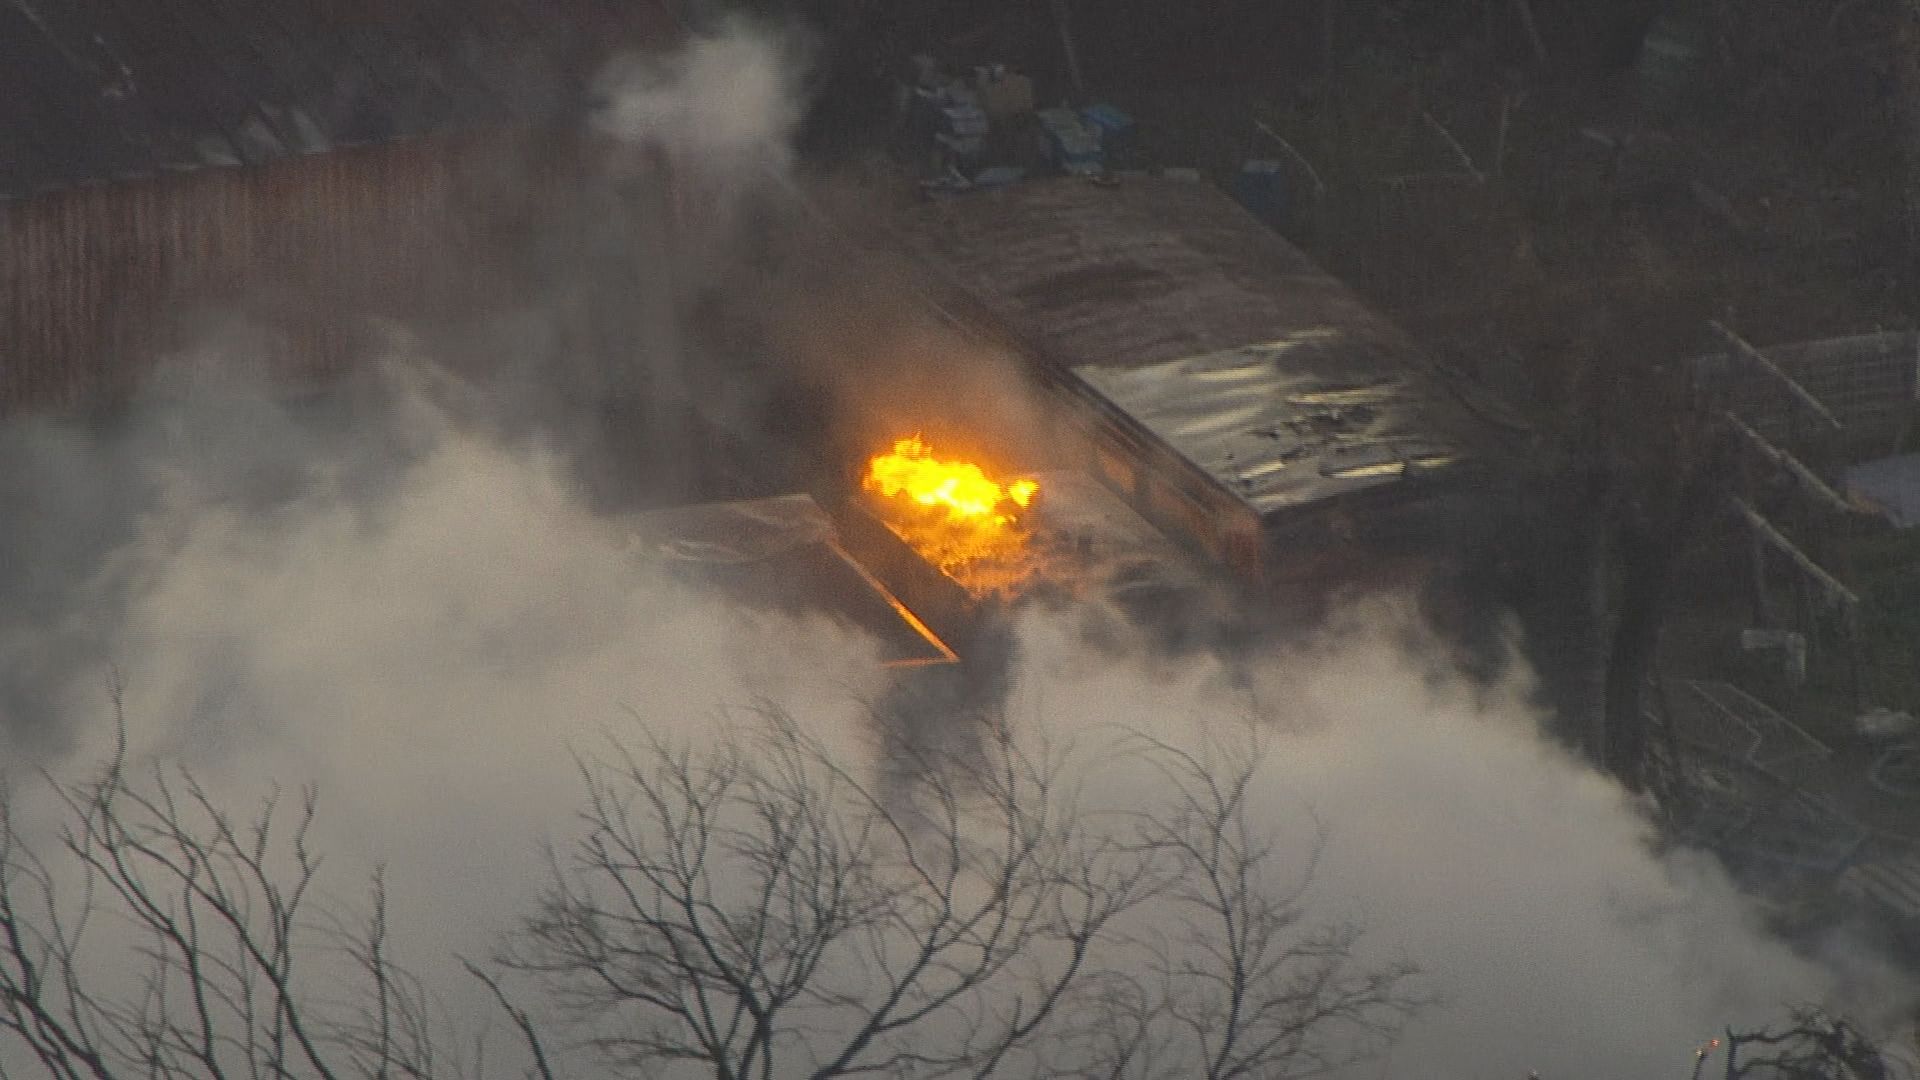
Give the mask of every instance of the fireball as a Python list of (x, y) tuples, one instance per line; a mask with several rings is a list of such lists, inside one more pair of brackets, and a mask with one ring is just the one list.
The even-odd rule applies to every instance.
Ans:
[(924, 507), (943, 509), (955, 520), (990, 518), (1003, 524), (1012, 521), (1012, 512), (1003, 512), (1003, 503), (1011, 503), (1014, 508), (1027, 508), (1039, 487), (1033, 480), (1017, 480), (1004, 487), (988, 477), (983, 469), (972, 463), (938, 460), (919, 435), (896, 441), (892, 452), (871, 458), (865, 486), (887, 498), (904, 497)]
[[(1003, 580), (1023, 559), (1026, 534), (1019, 526), (1019, 515), (1036, 498), (1040, 486), (1032, 479), (1017, 479), (1003, 484), (974, 463), (939, 459), (919, 435), (895, 441), (891, 451), (871, 458), (862, 486), (883, 499), (888, 526), (923, 557), (976, 592), (999, 591), (1013, 583)], [(988, 564), (1002, 568), (999, 574), (986, 573)]]

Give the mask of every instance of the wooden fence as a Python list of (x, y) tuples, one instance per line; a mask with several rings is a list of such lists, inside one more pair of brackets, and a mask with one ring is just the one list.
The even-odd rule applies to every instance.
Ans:
[(153, 178), (71, 189), (0, 205), (0, 414), (27, 409), (73, 410), (125, 395), (164, 355), (191, 342), (196, 316), (211, 312), (239, 315), (269, 326), (280, 345), (265, 359), (280, 377), (303, 380), (326, 376), (361, 351), (369, 318), (433, 311), (479, 290), (492, 262), (479, 252), (504, 215), (503, 177), (524, 172), (531, 136), (510, 132), (401, 140), (243, 168), (209, 168)]

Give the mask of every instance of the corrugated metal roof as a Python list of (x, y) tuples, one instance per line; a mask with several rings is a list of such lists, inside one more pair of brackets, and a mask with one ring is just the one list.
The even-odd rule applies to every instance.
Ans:
[(914, 248), (1023, 338), (1262, 516), (1317, 499), (1439, 470), (1468, 455), (1476, 422), (1406, 337), (1343, 285), (1209, 184), (1142, 176), (1105, 187), (1074, 179), (1044, 181), (931, 203), (906, 215), (899, 229)]
[(560, 110), (573, 92), (582, 59), (614, 42), (662, 32), (665, 1), (570, 0), (537, 4), (530, 0), (0, 0), (0, 197), (21, 197), (61, 188), (209, 166), (255, 163), (406, 135), (507, 121), (537, 121)]
[(1847, 870), (1840, 879), (1841, 889), (1882, 906), (1891, 914), (1906, 920), (1920, 919), (1920, 854), (1911, 843), (1883, 842), (1876, 849)]
[(1406, 339), (1335, 279), (1209, 184), (1140, 175), (1106, 188), (1081, 179), (1045, 180), (923, 204), (902, 218), (901, 229), (907, 239), (1000, 314), (1034, 336), (1063, 364), (1140, 365), (1283, 339), (1319, 327), (1338, 327), (1354, 345), (1410, 352)]
[(744, 606), (826, 615), (873, 636), (885, 665), (906, 667), (953, 662), (957, 657), (925, 624), (841, 546), (837, 527), (810, 496), (797, 494), (760, 499), (695, 505), (640, 513), (632, 517), (638, 554), (688, 580), (716, 590)]
[(1456, 462), (1462, 452), (1408, 421), (1421, 403), (1409, 378), (1376, 373), (1362, 375), (1338, 353), (1339, 331), (1322, 330), (1279, 341), (1135, 367), (1080, 365), (1074, 373), (1249, 505), (1257, 514), (1264, 515), (1341, 492), (1382, 485), (1425, 470), (1436, 470)]

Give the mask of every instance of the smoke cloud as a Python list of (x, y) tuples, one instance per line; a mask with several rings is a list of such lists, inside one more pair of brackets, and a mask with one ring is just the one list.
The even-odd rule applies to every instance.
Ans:
[[(888, 686), (873, 643), (827, 618), (756, 610), (673, 579), (634, 542), (630, 519), (601, 509), (574, 467), (565, 435), (502, 427), (465, 386), (415, 364), (381, 368), (338, 392), (298, 403), (218, 369), (173, 368), (121, 419), (102, 428), (26, 417), (0, 425), (0, 496), (10, 507), (0, 538), (0, 731), (9, 767), (85, 768), (112, 745), (117, 684), (133, 758), (185, 764), (238, 809), (273, 783), (318, 785), (323, 799), (319, 845), (350, 867), (388, 866), (395, 939), (460, 1017), (484, 1009), (450, 957), (482, 954), (534, 900), (545, 873), (537, 842), (566, 834), (580, 793), (572, 754), (645, 730), (701, 744), (724, 708), (770, 700), (876, 773), (885, 769), (868, 707)], [(1311, 894), (1316, 914), (1357, 917), (1370, 928), (1366, 947), (1418, 960), (1446, 1002), (1415, 1024), (1380, 1074), (1411, 1077), (1683, 1075), (1695, 1047), (1725, 1026), (1765, 1022), (1795, 1000), (1893, 1006), (1906, 988), (1868, 965), (1817, 964), (1769, 938), (1749, 903), (1704, 856), (1654, 853), (1643, 807), (1542, 736), (1523, 673), (1492, 686), (1446, 673), (1406, 608), (1374, 602), (1287, 649), (1243, 666), (1086, 645), (1074, 611), (1032, 611), (1018, 625), (1007, 720), (1033, 735), (1100, 739), (1117, 725), (1194, 746), (1220, 725), (1254, 721), (1272, 740), (1257, 785), (1259, 816), (1303, 854), (1321, 823), (1331, 836)], [(776, 48), (753, 35), (695, 42), (683, 53), (614, 70), (598, 126), (637, 145), (654, 139), (730, 178), (786, 168), (795, 81)], [(684, 374), (700, 362), (682, 333), (662, 331), (638, 363)], [(669, 288), (639, 305), (649, 319), (680, 320), (682, 295)], [(893, 339), (936, 350), (939, 338), (914, 332)], [(852, 336), (823, 351), (860, 354)], [(1118, 803), (1145, 789), (1092, 793)]]
[(1460, 676), (1437, 678), (1410, 604), (1376, 600), (1337, 615), (1335, 624), (1291, 652), (1260, 664), (1247, 688), (1207, 661), (1182, 662), (1149, 679), (1135, 666), (1094, 661), (1053, 626), (1036, 621), (1026, 629), (1029, 650), (1015, 691), (1018, 715), (1043, 715), (1066, 731), (1116, 723), (1191, 744), (1209, 727), (1247, 716), (1275, 735), (1258, 781), (1261, 813), (1304, 849), (1322, 822), (1330, 837), (1313, 889), (1317, 912), (1356, 916), (1370, 928), (1373, 947), (1402, 947), (1428, 971), (1445, 1004), (1407, 1032), (1383, 1075), (1592, 1077), (1681, 1075), (1696, 1049), (1729, 1024), (1759, 1026), (1779, 1016), (1783, 1003), (1824, 1002), (1888, 1022), (1911, 997), (1908, 984), (1866, 955), (1831, 955), (1821, 964), (1793, 952), (1764, 932), (1754, 907), (1705, 854), (1683, 850), (1657, 857), (1645, 809), (1614, 784), (1543, 736), (1530, 684), (1521, 672), (1490, 688)]
[(604, 69), (595, 91), (599, 106), (591, 120), (595, 129), (625, 142), (658, 144), (680, 163), (697, 166), (703, 179), (743, 181), (768, 173), (784, 173), (791, 164), (793, 139), (802, 118), (802, 60), (791, 42), (745, 22), (735, 22), (718, 33), (696, 37), (680, 49), (665, 55), (624, 57)]
[[(188, 765), (234, 806), (250, 805), (268, 782), (317, 784), (324, 797), (319, 844), (350, 866), (388, 865), (397, 939), (452, 1000), (481, 1008), (451, 967), (450, 954), (480, 955), (534, 901), (543, 873), (536, 841), (565, 833), (579, 794), (571, 754), (646, 731), (701, 745), (722, 709), (770, 700), (877, 772), (884, 769), (867, 708), (886, 680), (870, 642), (826, 619), (744, 609), (672, 580), (646, 559), (622, 518), (593, 512), (556, 452), (469, 431), (420, 389), (388, 384), (390, 433), (375, 465), (363, 437), (339, 443), (277, 405), (229, 399), (172, 455), (136, 438), (143, 460), (100, 470), (152, 495), (144, 512), (111, 539), (54, 624), (85, 658), (34, 688), (45, 711), (28, 730), (65, 732), (60, 761), (82, 766), (112, 737), (109, 664), (119, 677), (133, 753)], [(1316, 915), (1359, 918), (1382, 956), (1402, 951), (1422, 964), (1446, 1003), (1414, 1026), (1390, 1062), (1388, 1076), (1677, 1075), (1696, 1046), (1724, 1027), (1774, 1019), (1784, 1003), (1893, 1004), (1899, 984), (1809, 961), (1767, 937), (1748, 903), (1704, 856), (1653, 854), (1644, 813), (1615, 786), (1541, 737), (1525, 684), (1438, 679), (1405, 610), (1376, 603), (1299, 646), (1235, 674), (1207, 658), (1159, 659), (1085, 645), (1072, 612), (1034, 612), (1021, 624), (1007, 717), (1035, 738), (1110, 738), (1115, 725), (1193, 747), (1219, 726), (1254, 719), (1272, 739), (1258, 783), (1257, 814), (1303, 855), (1322, 822), (1331, 836), (1311, 894)], [(107, 452), (74, 436), (15, 429), (9, 437), (39, 450), (40, 484), (74, 483)], [(230, 447), (240, 440), (276, 448), (248, 482), (236, 477)], [(29, 670), (13, 636), (4, 670)]]

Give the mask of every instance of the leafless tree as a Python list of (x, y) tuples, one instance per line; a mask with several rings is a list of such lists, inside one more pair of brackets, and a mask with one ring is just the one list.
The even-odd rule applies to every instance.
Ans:
[(1030, 744), (1002, 724), (966, 751), (926, 752), (908, 795), (884, 794), (779, 711), (763, 710), (703, 752), (653, 739), (581, 764), (588, 794), (583, 837), (554, 857), (551, 893), (500, 958), (507, 968), (532, 977), (561, 1003), (568, 1036), (640, 1075), (705, 1074), (726, 1078), (885, 1076), (1274, 1077), (1305, 1075), (1376, 1051), (1422, 1002), (1411, 965), (1364, 966), (1355, 961), (1356, 927), (1310, 925), (1301, 900), (1313, 866), (1286, 863), (1248, 802), (1258, 757), (1192, 753), (1132, 735), (1096, 753), (1084, 745)]
[[(552, 892), (492, 965), (467, 965), (511, 1021), (530, 1075), (549, 1080), (576, 1065), (662, 1076), (677, 1068), (729, 1078), (858, 1076), (1283, 1077), (1310, 1074), (1376, 1053), (1424, 1001), (1410, 964), (1359, 964), (1353, 924), (1311, 922), (1304, 901), (1320, 845), (1289, 861), (1249, 804), (1259, 758), (1214, 744), (1201, 753), (1131, 734), (1089, 745), (1029, 743), (1001, 724), (962, 750), (925, 751), (914, 784), (879, 787), (779, 712), (767, 709), (700, 752), (653, 738), (583, 766), (586, 833), (553, 862)], [(358, 916), (326, 902), (310, 837), (316, 799), (270, 799), (237, 820), (190, 773), (159, 768), (131, 773), (118, 755), (88, 781), (48, 784), (52, 814), (22, 816), (16, 799), (0, 799), (0, 1078), (33, 1067), (56, 1079), (478, 1076), (482, 1063), (439, 1052), (451, 1032), (424, 987), (393, 960), (380, 874)], [(529, 1007), (516, 999), (528, 978), (543, 985)]]
[(1155, 921), (1163, 933), (1152, 951), (1162, 979), (1165, 1022), (1177, 1029), (1169, 1041), (1189, 1044), (1200, 1060), (1180, 1067), (1179, 1075), (1211, 1079), (1311, 1075), (1366, 1058), (1385, 1048), (1402, 1019), (1428, 1000), (1413, 984), (1419, 970), (1404, 958), (1369, 967), (1354, 960), (1362, 928), (1350, 919), (1311, 924), (1304, 901), (1326, 841), (1323, 827), (1301, 865), (1291, 865), (1248, 809), (1249, 788), (1257, 766), (1257, 750), (1249, 746), (1236, 755), (1196, 754), (1163, 742), (1141, 739), (1174, 796), (1143, 821), (1143, 834), (1172, 857), (1173, 877)]
[(47, 1075), (63, 1080), (120, 1078), (427, 1077), (443, 1070), (435, 1054), (427, 999), (419, 984), (394, 962), (389, 948), (384, 880), (374, 873), (366, 915), (347, 917), (316, 898), (320, 860), (307, 843), (316, 803), (309, 790), (290, 808), (272, 796), (247, 820), (234, 819), (189, 773), (159, 769), (132, 777), (118, 754), (91, 781), (48, 784), (58, 810), (51, 846), (41, 849), (11, 796), (0, 801), (0, 1076), (37, 1063)]
[(1781, 1080), (1891, 1080), (1912, 1075), (1891, 1063), (1871, 1040), (1844, 1019), (1832, 1017), (1812, 1008), (1795, 1009), (1787, 1026), (1777, 1032), (1769, 1028), (1744, 1032), (1727, 1029), (1724, 1042), (1715, 1039), (1716, 1047), (1704, 1048), (1694, 1071), (1697, 1079), (1711, 1048), (1723, 1049), (1725, 1080), (1766, 1077)]

